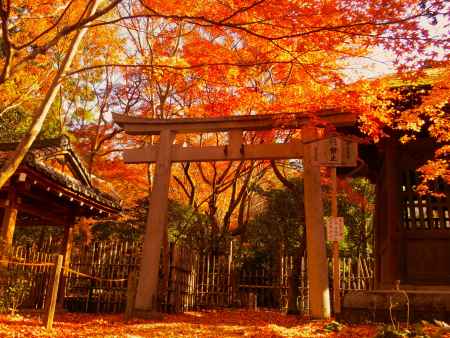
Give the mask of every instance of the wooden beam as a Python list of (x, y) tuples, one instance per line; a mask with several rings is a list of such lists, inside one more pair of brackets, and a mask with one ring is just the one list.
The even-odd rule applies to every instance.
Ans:
[(357, 122), (356, 114), (333, 110), (323, 110), (316, 112), (304, 112), (284, 114), (248, 115), (201, 118), (152, 119), (137, 117), (126, 116), (119, 114), (112, 114), (115, 123), (122, 127), (128, 134), (137, 135), (157, 135), (163, 130), (170, 130), (177, 133), (216, 132), (227, 131), (237, 129), (249, 131), (268, 130), (276, 128), (283, 129), (299, 129), (313, 120), (317, 122), (330, 123), (336, 126), (346, 126), (353, 125)]
[(34, 205), (44, 205), (46, 210), (56, 211), (57, 214), (61, 214), (68, 215), (72, 213), (74, 209), (62, 202), (64, 201), (61, 197), (45, 192), (40, 191), (28, 190), (20, 188), (17, 191), (18, 196), (20, 197), (23, 204)]
[[(328, 265), (326, 252), (325, 231), (323, 220), (323, 206), (321, 194), (320, 167), (312, 164), (314, 155), (312, 143), (305, 143), (304, 165), (304, 201), (306, 225), (307, 263), (307, 272), (309, 288), (310, 316), (315, 319), (325, 319), (330, 317), (330, 300), (328, 280)], [(305, 142), (307, 142), (318, 138), (316, 128), (308, 127), (301, 130)]]
[[(189, 162), (212, 161), (266, 160), (287, 159), (303, 158), (303, 144), (296, 142), (282, 144), (235, 145), (227, 146), (184, 147), (173, 144), (171, 152), (172, 162)], [(123, 151), (123, 155), (125, 163), (155, 163), (157, 159), (159, 150), (159, 145), (150, 145), (139, 149), (131, 149)]]
[(234, 159), (238, 159), (242, 158), (246, 155), (245, 151), (244, 147), (245, 148), (243, 136), (243, 130), (239, 129), (233, 129), (228, 132), (228, 144), (224, 150), (223, 154), (230, 158)]
[(56, 226), (60, 226), (65, 224), (70, 221), (70, 217), (66, 215), (60, 213), (55, 210), (48, 211), (46, 208), (38, 207), (28, 203), (24, 202), (18, 202), (17, 205), (21, 212), (25, 212), (31, 215), (36, 216), (45, 221), (51, 224)]

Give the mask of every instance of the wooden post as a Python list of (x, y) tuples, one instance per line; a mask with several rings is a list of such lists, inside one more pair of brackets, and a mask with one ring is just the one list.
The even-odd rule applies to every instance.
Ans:
[(313, 155), (312, 144), (306, 142), (310, 142), (317, 138), (317, 132), (315, 128), (305, 126), (302, 130), (302, 136), (305, 143), (303, 166), (304, 164), (304, 199), (306, 223), (307, 251), (307, 266), (310, 300), (310, 316), (315, 319), (325, 319), (330, 317), (330, 304), (328, 280), (328, 266), (326, 253), (325, 232), (323, 221), (323, 207), (321, 194), (320, 171), (320, 167), (312, 165)]
[(386, 210), (383, 211), (386, 213), (386, 232), (382, 234), (385, 239), (385, 246), (382, 261), (382, 281), (385, 288), (392, 288), (396, 281), (401, 279), (400, 268), (403, 257), (400, 250), (400, 234), (399, 230), (401, 210), (400, 182), (401, 180), (398, 159), (399, 155), (398, 144), (394, 140), (386, 141), (385, 149), (386, 153), (385, 158), (385, 173), (384, 182), (385, 186)]
[(170, 257), (171, 246), (168, 240), (168, 231), (167, 227), (164, 227), (163, 243), (162, 254), (162, 271), (163, 279), (161, 285), (161, 290), (159, 290), (159, 294), (163, 297), (164, 301), (163, 301), (167, 307), (169, 299), (168, 300), (169, 289)]
[(57, 261), (53, 275), (52, 282), (48, 290), (48, 294), (46, 299), (45, 314), (44, 320), (45, 324), (47, 330), (51, 330), (52, 328), (57, 299), (58, 291), (59, 284), (62, 266), (63, 260), (63, 255), (58, 255)]
[[(333, 293), (334, 315), (339, 314), (341, 311), (340, 286), (340, 281), (339, 242), (337, 241), (333, 241), (332, 246), (332, 254), (333, 276)], [(338, 217), (337, 198), (337, 180), (336, 167), (331, 167), (332, 194), (331, 195), (331, 217)]]
[(234, 279), (232, 279), (231, 272), (232, 274), (233, 254), (233, 240), (230, 241), (230, 246), (228, 258), (227, 280), (227, 300), (228, 304), (232, 304), (233, 302), (234, 297), (233, 295), (234, 291), (234, 287), (233, 283)]
[(171, 272), (170, 273), (171, 279), (170, 277), (169, 285), (170, 293), (168, 299), (168, 308), (171, 312), (176, 313), (180, 311), (181, 305), (181, 298), (180, 300), (181, 295), (179, 285), (180, 281), (179, 280), (181, 276), (180, 269), (180, 249), (177, 245), (173, 245), (172, 247), (170, 263), (170, 268)]
[(137, 288), (137, 284), (136, 273), (133, 271), (131, 271), (128, 276), (127, 293), (126, 298), (127, 296), (126, 302), (125, 317), (125, 321), (127, 321), (132, 318), (135, 305), (135, 300)]
[(18, 210), (17, 205), (17, 198), (15, 189), (11, 186), (8, 191), (8, 196), (7, 205), (4, 211), (1, 226), (2, 255), (7, 255), (12, 245), (16, 222)]
[(375, 245), (375, 266), (374, 270), (375, 276), (374, 280), (376, 289), (390, 289), (394, 286), (395, 281), (401, 279), (402, 261), (404, 257), (399, 250), (401, 242), (399, 229), (401, 213), (401, 206), (400, 185), (401, 179), (400, 175), (398, 141), (389, 139), (384, 141), (382, 145), (384, 152), (384, 161), (380, 176), (376, 185), (376, 205), (374, 221)]
[(151, 194), (149, 204), (149, 209), (142, 253), (142, 257), (135, 303), (136, 310), (142, 312), (156, 312), (157, 295), (159, 274), (160, 252), (165, 228), (167, 220), (168, 200), (168, 192), (171, 173), (171, 146), (173, 142), (174, 133), (169, 130), (162, 130), (160, 136), (159, 150), (158, 152), (154, 178), (154, 183)]
[(58, 297), (58, 307), (63, 308), (64, 304), (65, 290), (66, 280), (69, 274), (68, 269), (70, 264), (72, 248), (73, 244), (73, 225), (65, 225), (65, 230), (62, 248), (61, 253), (64, 257), (63, 262), (64, 271), (61, 275), (60, 285)]

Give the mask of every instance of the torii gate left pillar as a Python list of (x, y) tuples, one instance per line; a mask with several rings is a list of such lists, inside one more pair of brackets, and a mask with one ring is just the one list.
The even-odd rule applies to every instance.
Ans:
[(152, 190), (150, 195), (149, 208), (142, 252), (142, 256), (143, 262), (141, 262), (135, 307), (137, 311), (154, 312), (157, 310), (157, 298), (160, 251), (166, 224), (167, 224), (168, 200), (168, 195), (171, 172), (171, 147), (174, 137), (174, 133), (169, 130), (163, 130), (160, 134), (160, 139), (159, 150), (157, 156)]

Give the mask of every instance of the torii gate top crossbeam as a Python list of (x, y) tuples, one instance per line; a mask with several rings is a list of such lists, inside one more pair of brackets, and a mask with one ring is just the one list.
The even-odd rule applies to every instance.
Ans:
[(124, 129), (129, 135), (158, 135), (164, 130), (169, 130), (178, 133), (211, 132), (221, 132), (236, 129), (249, 131), (268, 130), (276, 128), (285, 129), (299, 129), (315, 117), (338, 127), (352, 125), (356, 122), (356, 115), (352, 113), (333, 110), (324, 110), (319, 112), (309, 113), (273, 114), (261, 115), (246, 115), (219, 117), (197, 118), (157, 119), (151, 119), (139, 117), (132, 117), (119, 114), (113, 114), (114, 121)]

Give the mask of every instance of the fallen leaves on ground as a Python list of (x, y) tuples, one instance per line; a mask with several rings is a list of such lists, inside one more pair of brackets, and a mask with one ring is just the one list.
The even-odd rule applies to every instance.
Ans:
[[(377, 332), (376, 324), (366, 325), (337, 325), (330, 321), (314, 321), (273, 311), (221, 310), (204, 312), (189, 312), (182, 314), (165, 315), (162, 320), (151, 320), (135, 319), (125, 323), (122, 315), (107, 315), (68, 313), (57, 314), (52, 331), (47, 331), (42, 325), (41, 319), (38, 314), (27, 314), (13, 317), (5, 315), (0, 315), (0, 337), (125, 337), (129, 338), (152, 337), (275, 337), (374, 337)], [(337, 332), (332, 330), (336, 326)]]

